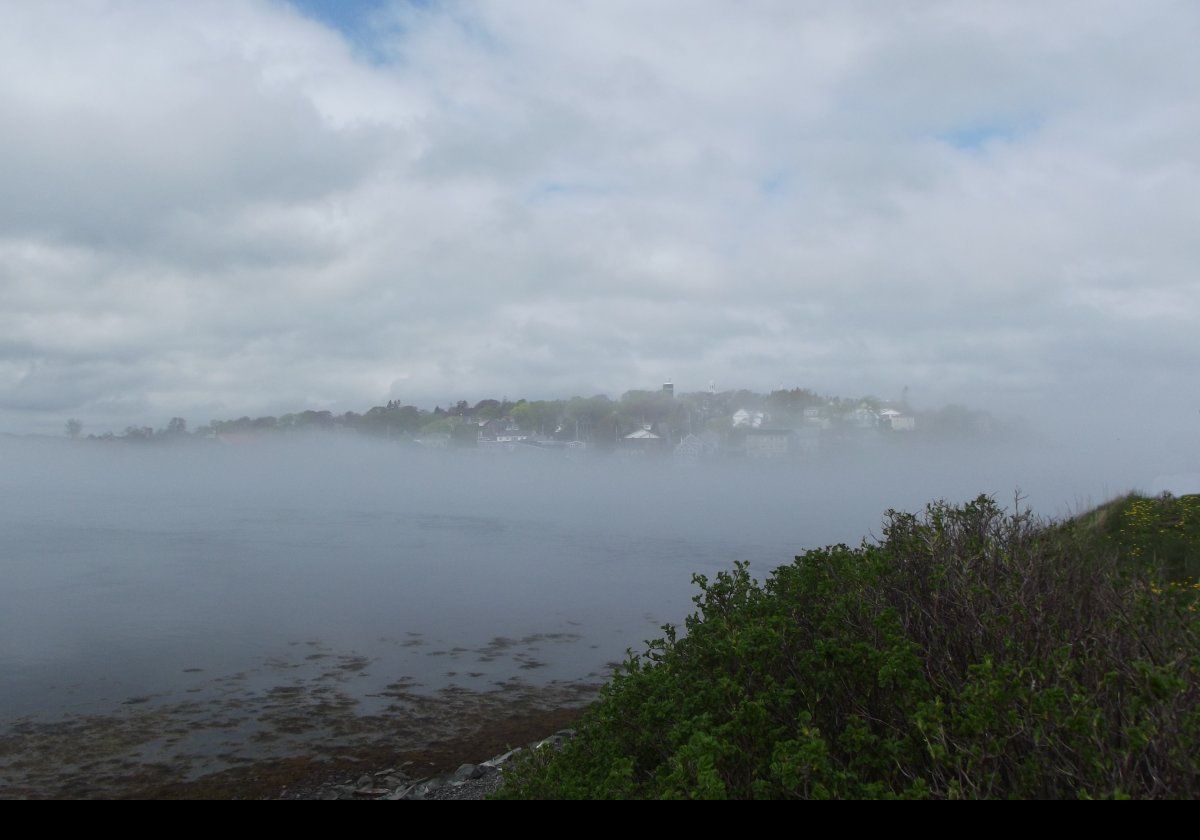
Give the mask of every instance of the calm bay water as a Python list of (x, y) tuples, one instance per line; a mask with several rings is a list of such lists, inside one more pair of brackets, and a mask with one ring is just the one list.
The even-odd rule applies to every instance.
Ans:
[[(56, 731), (45, 727), (85, 720), (154, 731), (122, 746), (139, 760), (192, 760), (194, 773), (215, 767), (212, 755), (246, 758), (297, 747), (263, 732), (302, 703), (335, 704), (342, 723), (398, 710), (397, 698), (591, 684), (604, 680), (611, 663), (690, 611), (694, 571), (709, 575), (745, 559), (760, 576), (805, 548), (876, 534), (887, 507), (916, 509), (931, 498), (965, 499), (986, 491), (1007, 499), (1019, 485), (1037, 510), (1057, 515), (1135, 485), (1140, 464), (1087, 475), (1058, 449), (1019, 459), (1005, 451), (876, 448), (820, 469), (714, 467), (424, 453), (349, 439), (237, 448), (202, 445), (145, 447), (8, 439), (0, 442), (0, 725), (18, 733), (0, 752), (0, 780)], [(328, 737), (328, 725), (292, 726), (300, 740)], [(121, 757), (110, 750), (99, 757), (118, 771)]]

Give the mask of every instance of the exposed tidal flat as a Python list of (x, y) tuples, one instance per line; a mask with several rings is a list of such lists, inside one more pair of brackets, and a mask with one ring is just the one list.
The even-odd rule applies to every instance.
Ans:
[(620, 658), (690, 610), (692, 572), (710, 574), (742, 559), (763, 572), (810, 546), (857, 540), (872, 531), (884, 509), (1021, 488), (1046, 513), (1137, 481), (1069, 469), (1065, 456), (999, 451), (875, 451), (857, 460), (804, 469), (674, 468), (667, 464), (501, 462), (347, 441), (311, 441), (252, 450), (147, 448), (11, 439), (0, 442), (0, 796), (278, 796), (332, 774), (390, 766), (400, 756), (438, 770), (455, 761), (483, 758), (566, 725)]

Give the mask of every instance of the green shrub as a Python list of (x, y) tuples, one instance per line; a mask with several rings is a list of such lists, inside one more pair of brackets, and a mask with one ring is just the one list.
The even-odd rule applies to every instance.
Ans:
[(1154, 566), (1128, 561), (1141, 555), (1103, 529), (1044, 525), (1027, 513), (1007, 513), (986, 496), (964, 505), (933, 504), (920, 516), (889, 511), (881, 540), (855, 548), (839, 545), (808, 552), (758, 584), (742, 563), (710, 580), (695, 576), (700, 592), (682, 638), (671, 626), (640, 655), (632, 654), (581, 723), (578, 736), (559, 753), (544, 751), (528, 757), (509, 773), (501, 798), (767, 798), (1192, 797), (1200, 795), (1200, 659), (1196, 587), (1167, 580)]

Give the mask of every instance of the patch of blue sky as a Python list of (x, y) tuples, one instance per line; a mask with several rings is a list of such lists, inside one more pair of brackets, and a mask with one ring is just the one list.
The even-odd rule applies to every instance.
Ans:
[(373, 58), (379, 58), (375, 21), (385, 4), (385, 0), (288, 0), (301, 14), (339, 32), (352, 45), (361, 52)]
[(372, 62), (379, 63), (390, 60), (393, 56), (387, 44), (403, 31), (404, 11), (421, 12), (433, 10), (438, 6), (437, 0), (286, 0), (303, 15), (339, 32), (358, 53)]
[(470, 12), (470, 6), (460, 7), (437, 0), (285, 0), (307, 17), (338, 31), (360, 56), (373, 63), (404, 63), (402, 39), (409, 31), (426, 23), (432, 16), (440, 16), (451, 22), (464, 39), (485, 50), (497, 52), (502, 48), (492, 34)]
[(758, 180), (758, 187), (761, 194), (767, 197), (777, 197), (785, 195), (791, 191), (792, 185), (792, 178), (786, 170), (777, 170), (769, 173)]
[(966, 152), (978, 152), (995, 143), (1007, 143), (1019, 140), (1034, 131), (1039, 124), (1039, 120), (1032, 118), (1019, 120), (970, 123), (935, 135), (938, 140)]
[(581, 198), (589, 199), (610, 195), (613, 191), (610, 187), (597, 183), (578, 181), (549, 180), (537, 183), (527, 194), (527, 199), (531, 202), (548, 201), (560, 199)]
[(292, 5), (305, 16), (338, 30), (349, 37), (356, 36), (371, 25), (371, 20), (386, 4), (385, 0), (288, 0)]

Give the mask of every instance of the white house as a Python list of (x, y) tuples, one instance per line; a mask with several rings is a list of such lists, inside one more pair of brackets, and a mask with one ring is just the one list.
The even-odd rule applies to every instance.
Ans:
[(692, 434), (686, 435), (674, 449), (674, 454), (676, 458), (688, 460), (696, 460), (711, 457), (717, 454), (719, 446), (718, 437), (710, 431), (700, 435)]
[(805, 426), (816, 429), (827, 430), (831, 428), (831, 420), (827, 417), (823, 416), (823, 409), (816, 407), (809, 407), (804, 409), (803, 415), (803, 419)]
[(620, 451), (624, 453), (644, 453), (661, 451), (664, 442), (662, 438), (653, 432), (651, 424), (643, 424), (640, 428), (622, 437)]
[(676, 458), (690, 460), (696, 460), (700, 459), (703, 453), (703, 445), (699, 438), (693, 434), (687, 434), (676, 446), (673, 453)]
[(889, 408), (881, 410), (880, 415), (882, 422), (888, 426), (892, 431), (910, 431), (915, 430), (915, 417)]
[(796, 454), (795, 442), (797, 437), (792, 430), (772, 429), (751, 429), (746, 432), (744, 444), (746, 457), (751, 459), (774, 460), (789, 458)]
[(761, 428), (765, 420), (765, 416), (764, 412), (758, 411), (748, 411), (744, 409), (740, 409), (732, 415), (732, 424), (734, 428)]

